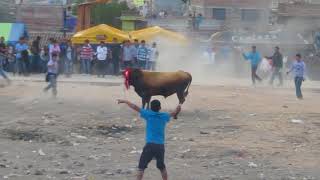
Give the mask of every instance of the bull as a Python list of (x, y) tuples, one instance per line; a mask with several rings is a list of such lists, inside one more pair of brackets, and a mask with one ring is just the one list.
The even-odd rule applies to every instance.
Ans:
[(146, 103), (148, 108), (149, 108), (151, 97), (159, 95), (163, 96), (166, 98), (176, 93), (180, 104), (182, 104), (185, 102), (185, 98), (188, 94), (189, 88), (191, 84), (192, 80), (191, 74), (182, 71), (172, 72), (152, 72), (140, 70), (141, 69), (127, 68), (123, 73), (125, 80), (125, 85), (128, 90), (130, 86), (134, 86), (135, 91), (142, 99), (142, 108), (145, 108)]

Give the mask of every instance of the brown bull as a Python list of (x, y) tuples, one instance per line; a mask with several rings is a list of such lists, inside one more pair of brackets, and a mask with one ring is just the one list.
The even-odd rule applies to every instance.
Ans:
[(170, 96), (176, 93), (180, 104), (182, 104), (185, 102), (185, 98), (188, 94), (188, 91), (192, 81), (192, 77), (189, 73), (181, 71), (175, 72), (153, 72), (143, 71), (139, 69), (126, 69), (123, 73), (125, 79), (125, 83), (127, 90), (131, 86), (135, 87), (135, 91), (142, 99), (142, 107), (145, 108), (145, 104), (149, 109), (149, 104), (152, 96), (160, 95), (166, 97)]

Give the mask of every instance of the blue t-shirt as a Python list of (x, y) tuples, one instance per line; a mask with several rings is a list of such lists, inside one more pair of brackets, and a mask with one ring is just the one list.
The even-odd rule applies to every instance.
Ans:
[(27, 44), (23, 44), (17, 43), (15, 47), (16, 54), (16, 58), (18, 59), (22, 57), (21, 52), (25, 50), (29, 50), (27, 49), (29, 48)]
[(294, 75), (294, 77), (304, 77), (305, 73), (305, 71), (306, 67), (304, 62), (302, 61), (295, 61), (292, 66), (291, 69), (293, 71)]
[(258, 66), (262, 58), (261, 57), (260, 53), (258, 52), (251, 52), (247, 53), (246, 54), (244, 53), (243, 55), (245, 59), (250, 61), (252, 66)]
[(164, 144), (165, 140), (165, 131), (166, 125), (170, 120), (170, 113), (156, 112), (149, 110), (141, 109), (140, 114), (142, 118), (146, 121), (146, 142), (149, 143), (160, 144)]

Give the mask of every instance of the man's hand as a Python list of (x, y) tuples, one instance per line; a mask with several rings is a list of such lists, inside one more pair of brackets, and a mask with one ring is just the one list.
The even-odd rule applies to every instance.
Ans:
[(126, 100), (123, 100), (119, 99), (117, 100), (118, 104), (126, 104), (132, 109), (138, 112), (140, 112), (141, 109), (136, 105)]

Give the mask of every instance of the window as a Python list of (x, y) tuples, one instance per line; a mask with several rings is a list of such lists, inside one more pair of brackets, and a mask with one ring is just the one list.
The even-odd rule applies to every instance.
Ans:
[(242, 9), (241, 13), (241, 17), (242, 21), (258, 21), (259, 19), (259, 15), (260, 15), (258, 10), (252, 9)]
[(222, 8), (213, 8), (213, 18), (217, 20), (225, 20), (226, 18), (226, 9)]

